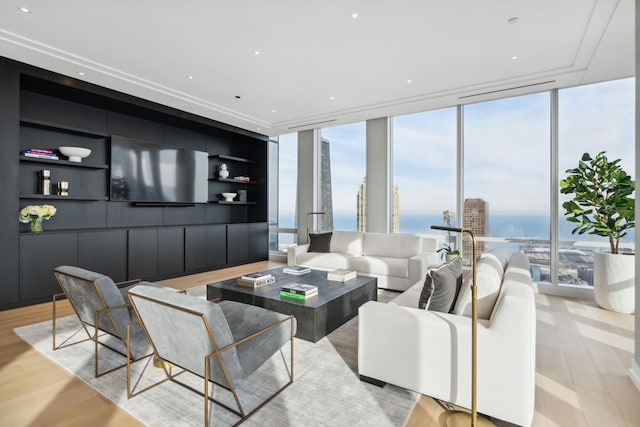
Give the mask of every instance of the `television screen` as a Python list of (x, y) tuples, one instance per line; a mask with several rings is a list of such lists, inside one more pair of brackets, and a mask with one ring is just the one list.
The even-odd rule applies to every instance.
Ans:
[(110, 192), (110, 200), (115, 201), (149, 202), (162, 203), (206, 203), (208, 198), (208, 153), (201, 151), (180, 148), (119, 136), (111, 136)]

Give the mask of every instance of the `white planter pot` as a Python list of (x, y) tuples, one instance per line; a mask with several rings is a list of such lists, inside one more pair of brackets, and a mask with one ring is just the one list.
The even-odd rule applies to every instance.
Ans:
[(599, 306), (608, 310), (624, 313), (634, 313), (635, 305), (635, 282), (634, 278), (635, 268), (635, 256), (623, 254), (597, 253), (594, 256), (594, 294), (596, 302)]
[(459, 257), (459, 255), (451, 254), (445, 254), (445, 262), (448, 263)]

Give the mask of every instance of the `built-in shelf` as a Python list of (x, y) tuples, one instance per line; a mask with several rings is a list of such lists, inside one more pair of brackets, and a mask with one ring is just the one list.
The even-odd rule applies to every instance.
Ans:
[(20, 197), (22, 199), (44, 199), (67, 200), (90, 201), (97, 201), (108, 200), (108, 196), (78, 196), (72, 195), (68, 196), (56, 195), (29, 194), (21, 194)]
[(216, 200), (212, 201), (209, 201), (209, 203), (225, 204), (232, 205), (254, 205), (257, 203), (255, 202), (249, 202), (231, 201), (232, 202), (221, 200)]
[(254, 181), (245, 181), (237, 179), (230, 179), (211, 177), (213, 178), (209, 178), (210, 181), (215, 181), (231, 183), (243, 184), (247, 184), (251, 185), (252, 184), (256, 184), (256, 182)]
[(256, 162), (252, 160), (249, 159), (232, 156), (216, 154), (217, 155), (210, 155), (209, 158), (215, 158), (223, 160), (239, 162), (246, 163), (255, 164)]
[(42, 158), (34, 157), (29, 157), (21, 155), (20, 157), (20, 161), (25, 162), (31, 162), (52, 164), (70, 166), (83, 168), (98, 169), (107, 169), (110, 167), (107, 165), (96, 165), (84, 163), (76, 162), (72, 162), (67, 160), (51, 159)]
[(92, 137), (99, 138), (109, 137), (108, 133), (95, 130), (66, 125), (25, 117), (21, 117), (20, 122), (23, 125), (37, 128), (54, 130), (58, 131), (62, 131), (73, 134)]

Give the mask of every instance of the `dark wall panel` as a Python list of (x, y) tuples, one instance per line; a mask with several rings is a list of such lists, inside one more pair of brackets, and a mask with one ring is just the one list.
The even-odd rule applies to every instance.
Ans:
[(128, 231), (128, 279), (150, 279), (158, 276), (158, 234), (156, 229), (136, 229)]
[(78, 265), (83, 268), (104, 274), (110, 277), (117, 282), (127, 280), (127, 234), (126, 230), (111, 230), (107, 231), (79, 232), (78, 236), (78, 245), (79, 249), (78, 260)]
[(226, 225), (209, 225), (207, 228), (207, 265), (210, 267), (217, 267), (224, 266), (227, 262), (227, 256), (226, 252), (227, 248), (227, 240)]
[(249, 229), (247, 224), (229, 224), (227, 227), (227, 263), (234, 264), (245, 262), (249, 259), (248, 239), (249, 233)]
[(189, 271), (203, 269), (207, 267), (207, 226), (191, 226), (189, 227), (185, 227), (185, 270)]
[(158, 229), (158, 276), (171, 275), (184, 272), (184, 227), (177, 227), (175, 228), (162, 228)]

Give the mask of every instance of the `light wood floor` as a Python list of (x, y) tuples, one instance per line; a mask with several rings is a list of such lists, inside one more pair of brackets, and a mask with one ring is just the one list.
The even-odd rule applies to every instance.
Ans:
[[(640, 426), (640, 392), (627, 377), (634, 346), (633, 316), (613, 313), (596, 308), (595, 303), (538, 294), (536, 298), (537, 306), (537, 341), (536, 412), (533, 425), (537, 427), (566, 426)], [(139, 426), (141, 423), (21, 340), (12, 330), (16, 327), (51, 319), (51, 303), (37, 305), (0, 312), (0, 426)], [(252, 264), (163, 281), (162, 283), (180, 289), (185, 289), (238, 276), (246, 272), (265, 270), (280, 265), (272, 262), (261, 262)], [(422, 396), (408, 421), (407, 427), (445, 427), (448, 413), (433, 399)], [(63, 302), (60, 317), (71, 313), (71, 309)]]

